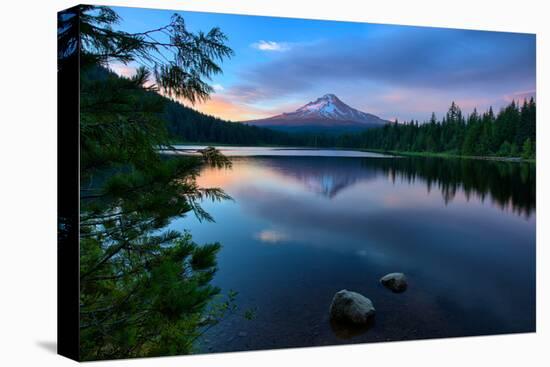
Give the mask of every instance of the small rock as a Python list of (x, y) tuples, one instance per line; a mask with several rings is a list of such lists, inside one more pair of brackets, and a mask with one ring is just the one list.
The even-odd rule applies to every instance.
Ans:
[(407, 280), (406, 276), (402, 273), (391, 273), (384, 276), (380, 279), (380, 283), (386, 287), (394, 292), (399, 293), (405, 291), (407, 288)]
[(238, 336), (241, 337), (246, 337), (248, 335), (247, 332), (242, 331), (238, 333)]
[(209, 315), (208, 315), (200, 318), (199, 322), (199, 326), (204, 326), (212, 324), (216, 322), (216, 320), (213, 316)]
[(330, 315), (333, 320), (344, 321), (350, 322), (356, 324), (365, 324), (375, 315), (375, 309), (370, 299), (369, 299), (358, 293), (346, 290), (341, 290), (334, 295), (330, 308)]

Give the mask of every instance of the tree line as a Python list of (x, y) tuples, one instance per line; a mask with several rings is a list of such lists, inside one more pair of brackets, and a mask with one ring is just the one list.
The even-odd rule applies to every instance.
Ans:
[(371, 129), (361, 133), (340, 136), (336, 141), (336, 146), (391, 151), (420, 152), (447, 153), (455, 155), (476, 156), (521, 157), (525, 159), (535, 159), (536, 119), (536, 103), (532, 97), (529, 101), (525, 100), (520, 104), (514, 101), (495, 114), (492, 108), (481, 114), (475, 110), (466, 117), (457, 104), (453, 102), (442, 120), (437, 120), (435, 114), (431, 116), (430, 120), (421, 124), (417, 121), (402, 123), (395, 122), (380, 128)]
[(513, 101), (495, 114), (492, 107), (482, 114), (475, 110), (470, 114), (465, 116), (457, 104), (453, 102), (444, 117), (439, 121), (433, 112), (429, 121), (420, 124), (418, 120), (401, 123), (397, 121), (361, 132), (341, 134), (311, 133), (288, 133), (230, 122), (204, 114), (173, 101), (168, 102), (164, 114), (169, 131), (176, 142), (236, 144), (237, 145), (271, 145), (317, 147), (330, 147), (408, 152), (446, 153), (452, 155), (477, 156), (520, 157), (526, 159), (534, 159), (536, 150), (536, 104), (533, 98), (520, 102)]
[(171, 100), (166, 102), (166, 107), (162, 116), (166, 121), (168, 130), (176, 143), (183, 143), (187, 142), (194, 143), (216, 143), (240, 145), (290, 145), (301, 144), (300, 139), (289, 134), (259, 127), (225, 121), (216, 117), (204, 114), (183, 105), (177, 102)]

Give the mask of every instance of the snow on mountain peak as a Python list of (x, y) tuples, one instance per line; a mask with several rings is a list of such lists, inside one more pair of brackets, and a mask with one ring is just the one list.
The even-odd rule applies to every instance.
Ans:
[(296, 112), (313, 113), (330, 112), (334, 112), (335, 108), (335, 103), (336, 101), (340, 102), (337, 97), (333, 94), (326, 94), (314, 101), (310, 102), (296, 110)]
[(293, 115), (294, 117), (305, 118), (318, 118), (342, 120), (360, 121), (370, 117), (366, 114), (351, 107), (342, 102), (335, 94), (326, 94), (321, 97), (301, 107), (294, 112), (286, 115)]
[(376, 125), (380, 126), (388, 122), (374, 115), (363, 112), (353, 108), (344, 103), (334, 94), (328, 93), (304, 105), (293, 112), (289, 112), (279, 115), (260, 120), (249, 121), (248, 123), (260, 126), (300, 126), (304, 125), (319, 126), (372, 126)]

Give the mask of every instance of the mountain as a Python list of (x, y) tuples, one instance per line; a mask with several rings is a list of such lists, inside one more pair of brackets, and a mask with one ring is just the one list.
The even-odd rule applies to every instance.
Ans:
[(375, 127), (379, 127), (390, 122), (372, 114), (366, 113), (353, 108), (341, 101), (338, 97), (333, 94), (327, 94), (314, 101), (310, 102), (293, 112), (285, 113), (271, 117), (257, 120), (243, 121), (244, 124), (268, 128), (290, 132), (330, 132), (335, 133), (359, 131)]

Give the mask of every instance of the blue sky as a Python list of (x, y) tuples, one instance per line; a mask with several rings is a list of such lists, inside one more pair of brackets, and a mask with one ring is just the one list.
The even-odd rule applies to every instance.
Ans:
[[(453, 100), (467, 113), (475, 107), (482, 111), (491, 106), (497, 109), (513, 100), (535, 96), (536, 83), (535, 68), (535, 35), (527, 34), (342, 22), (177, 11), (185, 18), (188, 29), (192, 31), (207, 31), (213, 27), (220, 27), (229, 39), (228, 44), (235, 52), (234, 56), (222, 64), (223, 74), (215, 76), (211, 82), (216, 91), (208, 102), (193, 106), (198, 110), (234, 121), (267, 117), (283, 112), (289, 112), (326, 93), (333, 93), (351, 106), (387, 119), (427, 121), (432, 111), (441, 117)], [(117, 27), (128, 32), (141, 32), (167, 24), (174, 11), (133, 8), (113, 7), (123, 20)], [(131, 74), (132, 66), (113, 65), (114, 69), (122, 74)]]

